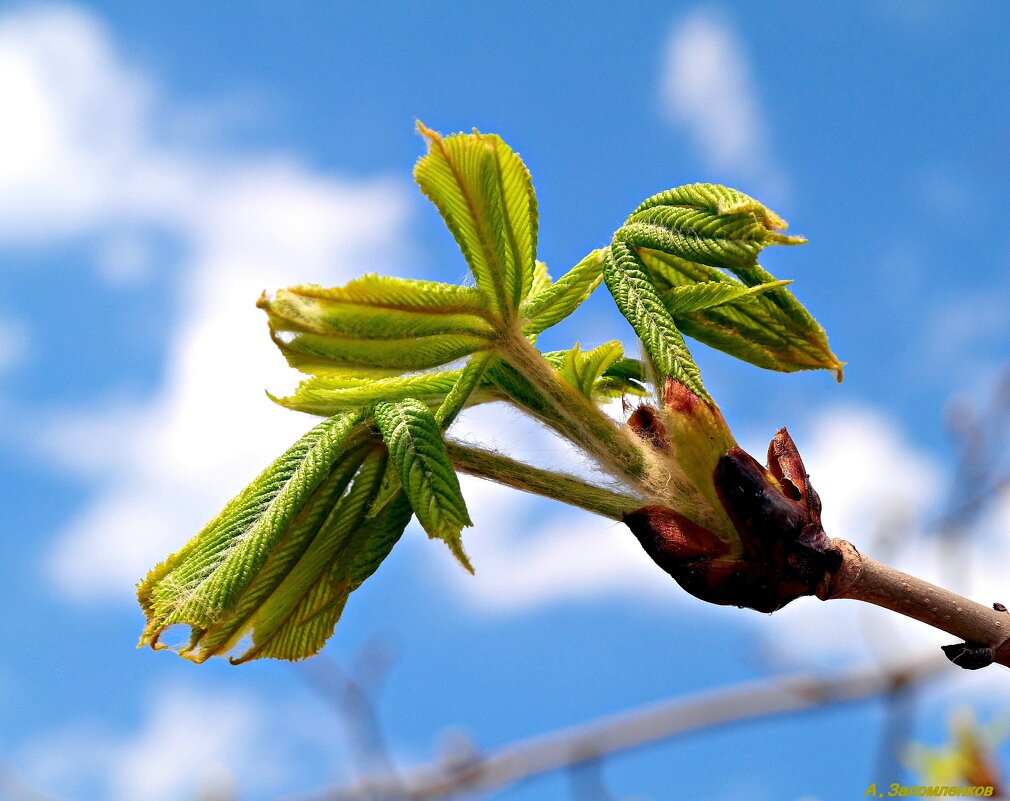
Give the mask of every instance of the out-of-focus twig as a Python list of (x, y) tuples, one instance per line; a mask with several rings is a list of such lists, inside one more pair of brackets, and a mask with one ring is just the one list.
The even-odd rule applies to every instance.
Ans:
[(387, 673), (393, 657), (379, 641), (370, 641), (360, 650), (350, 670), (345, 672), (338, 664), (322, 655), (297, 666), (297, 670), (313, 690), (335, 707), (346, 730), (346, 739), (352, 762), (360, 775), (372, 777), (380, 776), (391, 791), (398, 786), (394, 767), (379, 720), (374, 697), (378, 694), (380, 683)]
[(940, 657), (885, 671), (862, 668), (831, 676), (800, 675), (757, 681), (683, 697), (510, 745), (483, 755), (477, 754), (468, 763), (423, 765), (401, 773), (395, 786), (388, 786), (382, 777), (362, 779), (350, 785), (308, 796), (303, 801), (372, 801), (376, 799), (398, 799), (404, 801), (429, 801), (500, 788), (537, 775), (594, 761), (615, 754), (699, 731), (879, 696), (902, 684), (922, 681), (946, 667), (946, 662)]

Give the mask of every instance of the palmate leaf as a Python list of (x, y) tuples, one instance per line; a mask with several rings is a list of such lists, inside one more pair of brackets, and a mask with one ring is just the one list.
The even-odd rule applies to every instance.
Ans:
[[(140, 641), (156, 647), (164, 630), (174, 624), (188, 624), (192, 631), (189, 653), (199, 661), (218, 651), (223, 643), (217, 641), (220, 626), (242, 605), (243, 598), (280, 541), (293, 529), (313, 528), (317, 512), (309, 511), (295, 522), (314, 496), (325, 507), (327, 492), (339, 493), (341, 477), (326, 479), (335, 471), (341, 476), (358, 467), (354, 460), (368, 435), (360, 414), (351, 413), (328, 418), (307, 433), (246, 488), (184, 548), (156, 567), (138, 588), (138, 597), (149, 622)], [(212, 646), (198, 651), (202, 637), (210, 632)], [(263, 600), (262, 586), (254, 594), (256, 601)], [(342, 454), (350, 461), (341, 468), (339, 463)], [(238, 630), (224, 633), (228, 642)]]
[(440, 428), (428, 406), (414, 398), (395, 402), (378, 402), (374, 409), (375, 420), (388, 449), (391, 463), (395, 467), (402, 487), (418, 520), (430, 537), (442, 539), (467, 571), (474, 572), (463, 550), (460, 535), (463, 527), (472, 525), (460, 489), (459, 482), (444, 442)]
[[(830, 350), (823, 330), (784, 285), (757, 264), (759, 252), (771, 244), (798, 245), (806, 240), (781, 233), (787, 223), (752, 197), (726, 187), (707, 184), (692, 184), (657, 194), (640, 205), (616, 234), (608, 253), (606, 279), (618, 305), (641, 338), (659, 378), (670, 376), (684, 382), (694, 393), (705, 398), (698, 372), (680, 337), (681, 331), (703, 342), (759, 366), (785, 371), (818, 368), (833, 369), (841, 377), (841, 364)], [(664, 311), (656, 309), (657, 298)]]
[(486, 293), (494, 310), (503, 319), (511, 319), (531, 289), (534, 277), (538, 228), (537, 203), (529, 172), (519, 157), (497, 135), (460, 134), (444, 137), (418, 122), (418, 129), (428, 142), (430, 151), (415, 165), (414, 176), (423, 193), (435, 204), (456, 240), (475, 278), (478, 288)]

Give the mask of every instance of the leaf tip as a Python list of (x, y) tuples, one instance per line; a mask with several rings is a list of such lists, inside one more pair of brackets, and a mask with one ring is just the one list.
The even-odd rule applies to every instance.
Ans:
[(441, 140), (442, 138), (440, 133), (426, 126), (421, 120), (417, 119), (415, 122), (415, 126), (419, 134), (421, 134), (429, 143), (429, 145), (433, 144)]

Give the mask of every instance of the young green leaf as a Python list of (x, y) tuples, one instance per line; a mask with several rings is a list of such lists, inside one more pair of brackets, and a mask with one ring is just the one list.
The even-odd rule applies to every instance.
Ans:
[(727, 187), (709, 184), (691, 184), (656, 194), (639, 205), (616, 235), (636, 247), (648, 247), (705, 264), (724, 267), (753, 265), (762, 249), (772, 244), (794, 245), (804, 243), (805, 239), (780, 233), (788, 226), (784, 220), (752, 197)]
[(393, 403), (384, 401), (376, 404), (374, 410), (375, 420), (389, 451), (390, 459), (398, 474), (402, 486), (418, 520), (430, 537), (442, 539), (465, 568), (471, 572), (472, 568), (462, 548), (460, 536), (463, 527), (472, 525), (461, 492), (458, 479), (445, 446), (440, 428), (428, 406), (414, 398)]
[(601, 376), (623, 356), (623, 349), (620, 342), (612, 341), (589, 351), (582, 351), (579, 344), (567, 351), (559, 369), (561, 376), (588, 397), (592, 396), (594, 390)]
[[(368, 436), (358, 414), (345, 414), (326, 419), (306, 434), (245, 489), (184, 548), (156, 567), (138, 588), (138, 597), (149, 622), (140, 643), (157, 647), (161, 634), (172, 624), (190, 624), (192, 632), (191, 648), (198, 645), (204, 633), (234, 613), (275, 547), (289, 531), (293, 521), (306, 506), (335, 469), (342, 455), (348, 456), (350, 467), (359, 450), (356, 446)], [(315, 511), (309, 511), (310, 522), (301, 521), (311, 530)], [(334, 479), (326, 485), (335, 492), (340, 480)], [(198, 661), (217, 650), (196, 654)]]
[(675, 319), (679, 315), (706, 310), (727, 304), (744, 302), (772, 289), (788, 285), (792, 281), (772, 281), (749, 288), (718, 281), (708, 281), (690, 285), (672, 287), (660, 295), (668, 310)]
[(435, 204), (458, 244), (476, 279), (477, 287), (486, 293), (495, 311), (505, 320), (511, 319), (532, 286), (535, 269), (538, 223), (537, 203), (529, 172), (519, 157), (497, 135), (461, 134), (444, 137), (418, 122), (418, 129), (428, 142), (430, 151), (415, 165), (414, 176), (423, 193)]

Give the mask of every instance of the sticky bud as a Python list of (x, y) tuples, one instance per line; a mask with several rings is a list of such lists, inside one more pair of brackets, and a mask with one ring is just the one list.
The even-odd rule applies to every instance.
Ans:
[(717, 460), (709, 481), (735, 531), (740, 547), (735, 549), (716, 534), (664, 507), (645, 507), (624, 518), (649, 555), (688, 592), (708, 602), (749, 608), (772, 613), (796, 598), (817, 593), (842, 563), (841, 555), (821, 527), (819, 498), (811, 485), (798, 450), (786, 430), (781, 429), (769, 445), (767, 469), (739, 447), (729, 447)]

